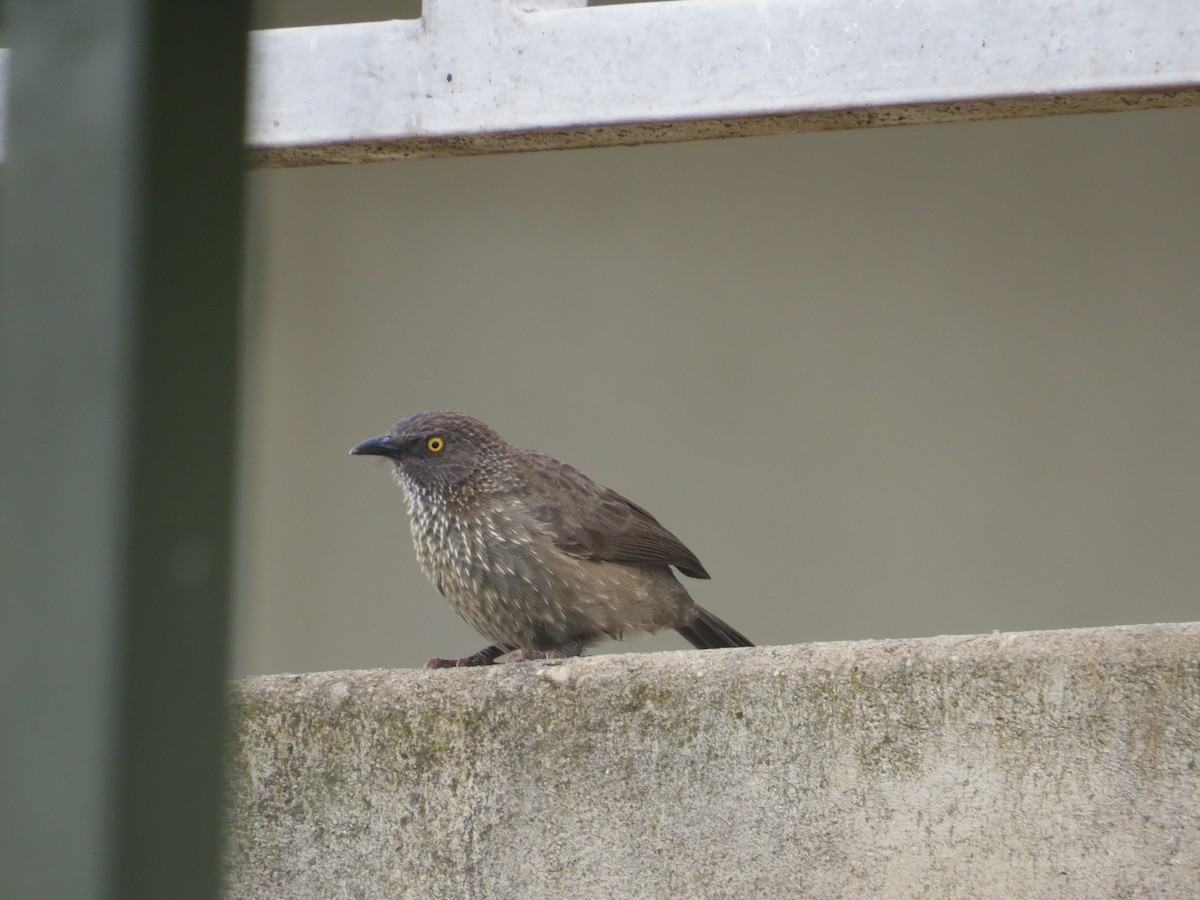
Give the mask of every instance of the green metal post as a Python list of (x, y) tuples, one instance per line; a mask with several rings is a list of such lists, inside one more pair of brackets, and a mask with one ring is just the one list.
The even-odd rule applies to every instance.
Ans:
[(9, 0), (5, 12), (11, 56), (0, 232), (0, 793), (0, 895), (7, 897), (209, 898), (217, 894), (238, 324), (247, 0)]

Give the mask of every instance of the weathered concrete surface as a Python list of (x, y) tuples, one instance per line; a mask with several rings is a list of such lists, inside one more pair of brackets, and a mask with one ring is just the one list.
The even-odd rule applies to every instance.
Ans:
[(588, 897), (1200, 897), (1200, 623), (612, 657), (456, 671), (364, 671), (249, 678), (235, 688), (234, 800), (229, 849), (228, 895), (241, 898), (573, 896)]

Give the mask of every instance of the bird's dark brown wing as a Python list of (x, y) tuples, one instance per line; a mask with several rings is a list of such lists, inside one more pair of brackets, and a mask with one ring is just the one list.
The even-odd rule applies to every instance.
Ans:
[(527, 451), (535, 464), (530, 467), (530, 513), (547, 527), (558, 547), (569, 554), (592, 560), (651, 566), (673, 566), (691, 577), (706, 579), (710, 577), (694, 553), (644, 509), (616, 492), (598, 484), (572, 467), (553, 458)]

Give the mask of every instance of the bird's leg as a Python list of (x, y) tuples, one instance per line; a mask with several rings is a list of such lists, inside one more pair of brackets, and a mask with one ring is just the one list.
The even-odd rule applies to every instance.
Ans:
[(568, 642), (556, 649), (548, 651), (535, 651), (520, 649), (512, 653), (509, 657), (509, 662), (514, 662), (575, 657), (582, 655), (584, 645), (581, 640), (575, 639)]
[(429, 669), (480, 666), (493, 664), (498, 657), (508, 651), (498, 645), (491, 645), (478, 651), (470, 656), (456, 659), (448, 659), (435, 657), (426, 662), (424, 668)]

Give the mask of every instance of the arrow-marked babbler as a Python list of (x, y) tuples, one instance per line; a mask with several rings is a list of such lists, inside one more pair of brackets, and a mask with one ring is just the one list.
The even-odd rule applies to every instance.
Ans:
[(351, 454), (387, 456), (406, 494), (416, 555), (422, 569), (450, 605), (492, 645), (461, 659), (434, 658), (425, 665), (432, 668), (486, 665), (511, 652), (512, 661), (576, 656), (596, 641), (671, 626), (698, 649), (753, 646), (746, 637), (697, 604), (676, 578), (671, 567), (694, 578), (710, 578), (695, 554), (642, 507), (593, 481), (568, 464), (541, 453), (512, 446), (481, 421), (457, 412), (424, 412), (398, 421), (388, 434), (356, 445)]

